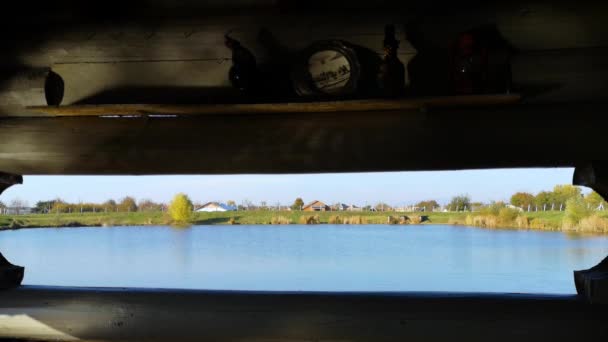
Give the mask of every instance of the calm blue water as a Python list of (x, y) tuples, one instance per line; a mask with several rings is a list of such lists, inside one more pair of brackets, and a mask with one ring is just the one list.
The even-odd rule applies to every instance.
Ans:
[(0, 251), (14, 263), (26, 266), (25, 284), (170, 288), (320, 291), (454, 291), (575, 293), (571, 271), (593, 266), (608, 254), (608, 237), (576, 237), (550, 232), (491, 230), (436, 225), (414, 226), (388, 226), (384, 225), (352, 226), (335, 225), (303, 226), (197, 226), (189, 228), (147, 227), (36, 229), (0, 232)]

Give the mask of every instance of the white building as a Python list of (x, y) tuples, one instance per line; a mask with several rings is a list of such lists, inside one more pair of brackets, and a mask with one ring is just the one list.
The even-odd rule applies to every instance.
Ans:
[(27, 207), (7, 207), (5, 208), (0, 208), (0, 214), (7, 215), (28, 215), (32, 213), (33, 212), (33, 208)]
[(515, 206), (511, 204), (506, 204), (506, 207), (510, 209), (514, 209), (519, 211), (522, 212), (523, 212), (523, 208), (516, 206)]
[(196, 212), (218, 212), (235, 211), (236, 207), (221, 203), (215, 202), (208, 202), (196, 210)]

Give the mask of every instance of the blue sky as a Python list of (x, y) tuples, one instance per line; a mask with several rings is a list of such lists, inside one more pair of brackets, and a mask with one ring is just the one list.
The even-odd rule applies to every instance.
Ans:
[(404, 205), (416, 203), (421, 200), (434, 199), (443, 204), (455, 195), (468, 194), (475, 201), (508, 200), (511, 194), (518, 191), (535, 192), (552, 189), (555, 184), (571, 184), (573, 169), (559, 168), (555, 169), (513, 169), (419, 172), (284, 175), (156, 176), (25, 176), (23, 185), (14, 186), (3, 193), (0, 200), (7, 203), (16, 198), (27, 201), (31, 205), (40, 200), (46, 200), (58, 197), (71, 202), (100, 202), (110, 199), (119, 199), (127, 195), (140, 199), (151, 199), (157, 201), (168, 202), (176, 192), (184, 192), (197, 202), (234, 200), (238, 203), (247, 200), (257, 203), (265, 200), (269, 205), (282, 204), (291, 204), (296, 197), (302, 197), (305, 202), (318, 199), (328, 203), (343, 202), (361, 205), (377, 203), (383, 201), (392, 205)]

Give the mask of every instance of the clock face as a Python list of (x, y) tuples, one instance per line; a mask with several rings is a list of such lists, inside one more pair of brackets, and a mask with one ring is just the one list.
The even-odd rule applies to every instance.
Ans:
[(332, 50), (322, 50), (311, 55), (308, 61), (308, 70), (312, 78), (313, 83), (317, 90), (323, 93), (329, 94), (338, 93), (346, 86), (351, 77), (351, 66), (346, 56), (338, 51)]

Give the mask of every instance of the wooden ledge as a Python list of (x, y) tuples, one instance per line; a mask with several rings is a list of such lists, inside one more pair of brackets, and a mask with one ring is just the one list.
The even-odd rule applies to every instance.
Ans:
[(24, 116), (48, 117), (115, 116), (175, 115), (180, 116), (213, 115), (279, 114), (298, 113), (324, 113), (409, 110), (419, 110), (427, 108), (476, 107), (514, 104), (520, 101), (521, 96), (517, 94), (500, 94), (498, 95), (480, 95), (436, 97), (389, 100), (382, 99), (297, 103), (228, 104), (211, 104), (189, 105), (167, 104), (116, 104), (94, 105), (44, 106), (38, 106), (26, 107), (33, 114)]

